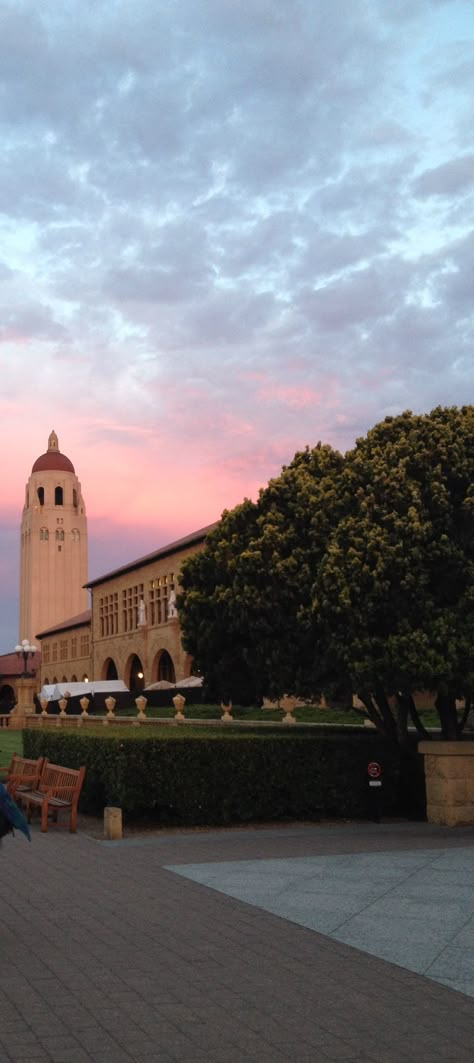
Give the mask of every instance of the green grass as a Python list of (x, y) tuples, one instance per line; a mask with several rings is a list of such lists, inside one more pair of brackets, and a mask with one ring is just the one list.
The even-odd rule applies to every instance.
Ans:
[(0, 728), (0, 768), (8, 767), (13, 753), (23, 754), (23, 737), (21, 731), (11, 731), (5, 728)]
[[(315, 705), (309, 705), (295, 709), (293, 714), (298, 723), (317, 723), (326, 725), (347, 726), (345, 725), (364, 726), (365, 715), (350, 709), (322, 708)], [(237, 720), (280, 722), (286, 713), (281, 709), (265, 709), (254, 707), (242, 707), (237, 705), (232, 708), (232, 717)], [(218, 705), (185, 705), (183, 710), (186, 719), (220, 719), (221, 711)], [(148, 717), (153, 718), (172, 719), (176, 713), (173, 706), (155, 708), (147, 706), (145, 712)], [(431, 709), (421, 710), (419, 715), (426, 727), (439, 727), (439, 718), (436, 712)], [(128, 708), (116, 713), (117, 717), (121, 715), (136, 715), (136, 706), (132, 705)]]

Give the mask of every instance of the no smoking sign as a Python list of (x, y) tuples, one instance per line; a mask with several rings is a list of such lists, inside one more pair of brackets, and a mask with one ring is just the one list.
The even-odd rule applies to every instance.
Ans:
[(367, 769), (369, 777), (369, 786), (382, 786), (381, 780), (382, 770), (380, 763), (373, 761), (369, 763)]

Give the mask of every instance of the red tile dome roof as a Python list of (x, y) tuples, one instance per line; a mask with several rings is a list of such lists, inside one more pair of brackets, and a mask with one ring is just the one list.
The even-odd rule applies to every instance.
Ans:
[(52, 470), (65, 471), (75, 473), (74, 466), (67, 456), (59, 452), (47, 451), (36, 460), (32, 468), (32, 473), (43, 471), (48, 471)]
[(70, 472), (75, 473), (75, 469), (70, 459), (59, 451), (58, 437), (53, 429), (48, 440), (48, 450), (37, 458), (32, 468), (32, 473), (52, 470)]

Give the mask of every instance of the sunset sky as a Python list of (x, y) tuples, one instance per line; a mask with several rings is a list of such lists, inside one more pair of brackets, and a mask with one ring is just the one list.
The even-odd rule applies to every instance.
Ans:
[(0, 652), (11, 650), (18, 638), (19, 531), (26, 480), (53, 427), (81, 482), (88, 514), (91, 578), (213, 521), (245, 496), (253, 496), (299, 449), (321, 440), (345, 450), (376, 421), (409, 408), (418, 412), (473, 401), (474, 3), (460, 0), (60, 0), (3, 0), (0, 6), (0, 399), (4, 463), (0, 536)]

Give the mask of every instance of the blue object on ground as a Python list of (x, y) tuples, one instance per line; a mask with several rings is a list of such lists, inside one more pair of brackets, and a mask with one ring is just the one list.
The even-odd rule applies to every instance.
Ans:
[(27, 820), (16, 803), (12, 798), (4, 785), (0, 782), (0, 815), (3, 815), (13, 830), (18, 829), (31, 841), (31, 837)]

